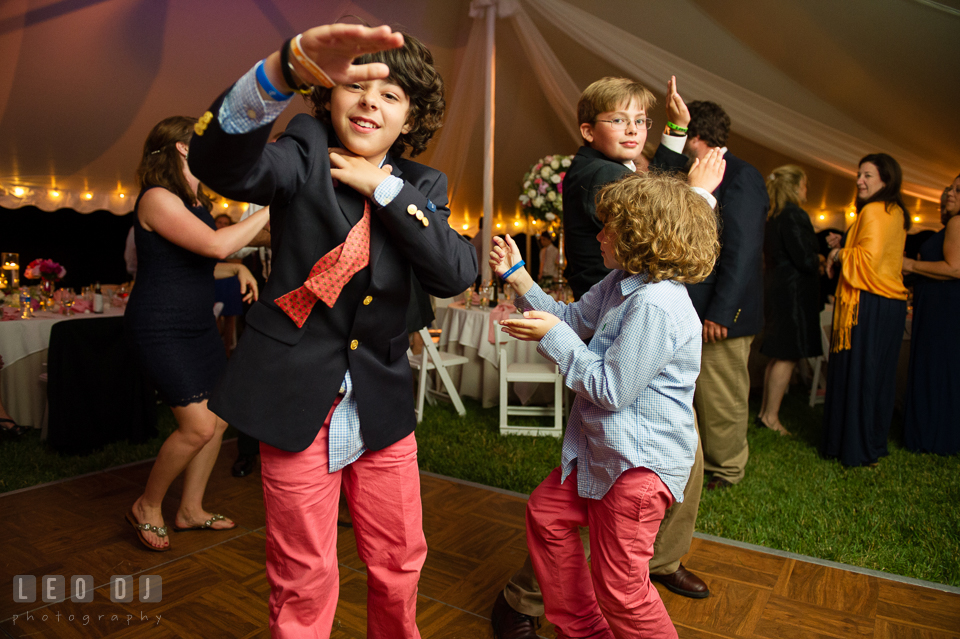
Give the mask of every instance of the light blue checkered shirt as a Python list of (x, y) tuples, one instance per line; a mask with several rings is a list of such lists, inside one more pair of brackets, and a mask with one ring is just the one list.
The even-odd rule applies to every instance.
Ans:
[[(218, 122), (225, 132), (233, 134), (247, 133), (255, 129), (272, 123), (291, 101), (278, 102), (271, 99), (264, 100), (258, 89), (254, 66), (239, 80), (225, 97), (218, 114)], [(348, 369), (340, 389), (344, 396), (331, 418), (328, 447), (329, 472), (336, 472), (357, 459), (366, 451), (360, 428), (360, 422), (350, 373)], [(400, 177), (389, 176), (374, 191), (374, 199), (381, 207), (388, 204), (401, 192), (404, 182)], [(325, 419), (326, 414), (316, 416), (321, 420)]]
[(683, 285), (670, 280), (648, 284), (645, 274), (631, 275), (616, 269), (576, 302), (568, 305), (554, 301), (535, 285), (516, 301), (518, 309), (546, 311), (564, 320), (542, 337), (537, 350), (555, 363), (576, 395), (562, 446), (562, 482), (576, 466), (578, 471), (578, 494), (586, 498), (601, 499), (624, 471), (642, 466), (656, 473), (680, 503), (698, 445), (693, 409), (693, 396), (701, 362), (702, 325)]

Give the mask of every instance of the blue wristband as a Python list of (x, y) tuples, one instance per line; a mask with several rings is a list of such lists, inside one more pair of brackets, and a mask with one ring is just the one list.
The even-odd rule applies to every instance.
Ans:
[(256, 67), (256, 76), (259, 86), (274, 100), (279, 102), (288, 100), (293, 97), (293, 93), (285, 94), (272, 85), (267, 76), (265, 70), (265, 61), (261, 60)]
[(514, 264), (511, 268), (502, 275), (500, 277), (502, 281), (506, 281), (507, 278), (516, 271), (525, 265), (525, 261), (521, 259), (518, 263)]

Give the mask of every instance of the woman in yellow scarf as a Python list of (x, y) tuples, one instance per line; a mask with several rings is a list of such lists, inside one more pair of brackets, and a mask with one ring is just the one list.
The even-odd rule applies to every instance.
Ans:
[(866, 155), (860, 162), (857, 180), (857, 218), (848, 231), (843, 247), (833, 249), (827, 259), (828, 274), (839, 267), (824, 413), (822, 451), (825, 457), (837, 457), (846, 466), (872, 465), (887, 454), (887, 438), (894, 408), (896, 368), (904, 331), (907, 294), (901, 272), (906, 234), (910, 221), (901, 197), (902, 172), (898, 163), (886, 153)]

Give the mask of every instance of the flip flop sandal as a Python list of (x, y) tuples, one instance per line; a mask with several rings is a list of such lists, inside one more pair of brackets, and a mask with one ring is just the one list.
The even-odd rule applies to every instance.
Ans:
[(143, 532), (150, 532), (156, 535), (162, 539), (168, 535), (167, 526), (159, 527), (146, 523), (140, 524), (134, 514), (132, 510), (124, 517), (137, 531), (138, 538), (143, 545), (151, 551), (160, 552), (169, 551), (171, 546), (169, 544), (165, 547), (158, 547), (151, 544), (144, 536)]
[(234, 529), (238, 525), (234, 522), (232, 526), (225, 528), (213, 528), (213, 524), (218, 521), (226, 520), (226, 517), (221, 514), (214, 514), (207, 520), (201, 524), (195, 526), (181, 527), (174, 525), (173, 530), (176, 532), (182, 532), (194, 530), (204, 530), (225, 531)]

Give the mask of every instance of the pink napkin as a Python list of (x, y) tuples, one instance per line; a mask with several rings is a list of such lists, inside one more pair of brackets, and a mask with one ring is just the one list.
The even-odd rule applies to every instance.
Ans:
[(496, 331), (500, 331), (499, 321), (503, 319), (507, 319), (512, 313), (516, 311), (516, 307), (512, 304), (506, 303), (501, 303), (491, 311), (488, 321), (489, 322), (488, 335), (488, 342), (496, 344)]
[(74, 302), (72, 309), (74, 313), (83, 313), (92, 310), (92, 303), (88, 300), (77, 297)]

